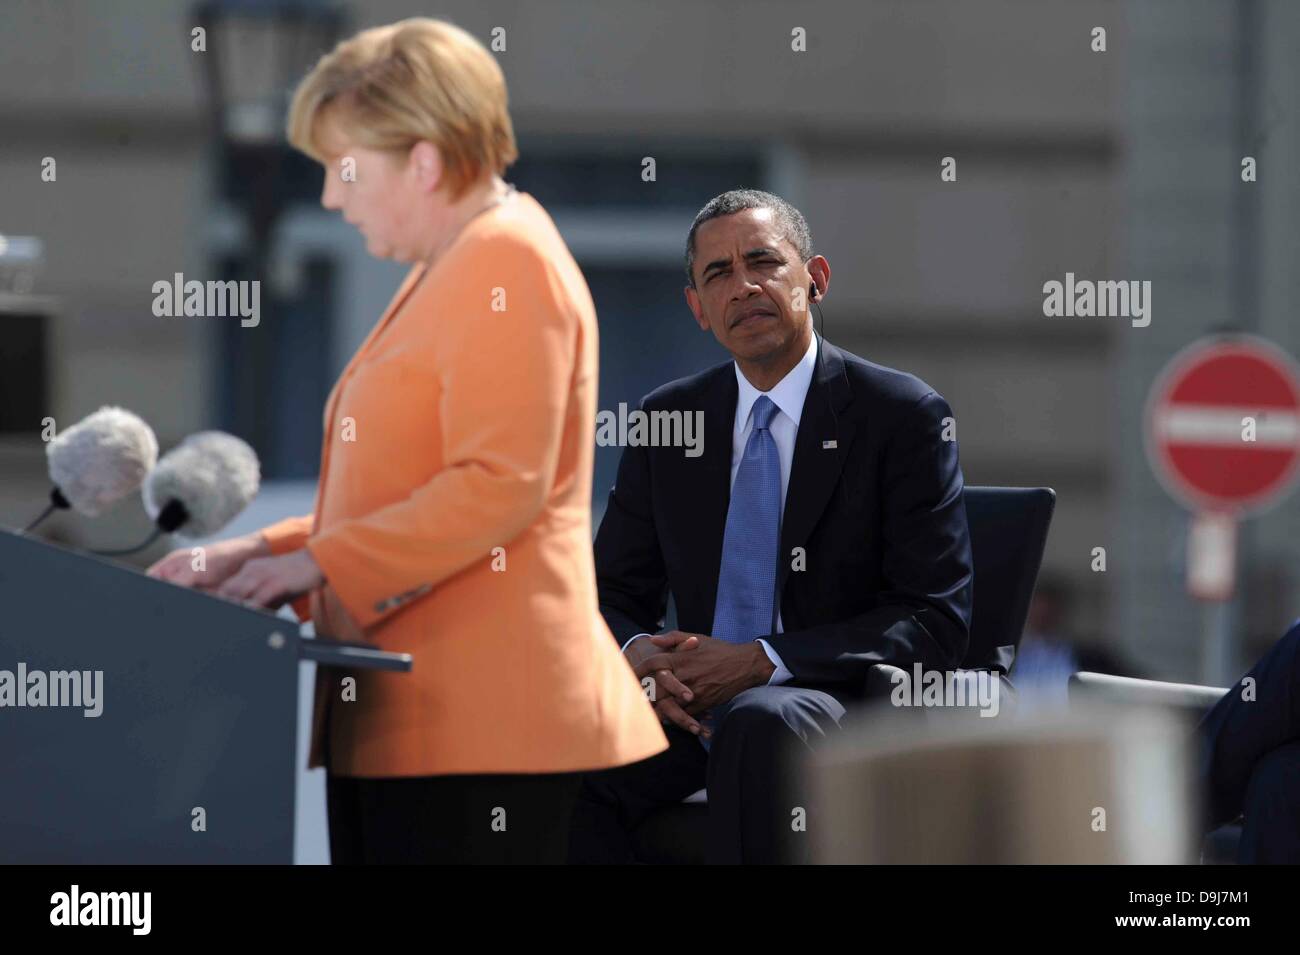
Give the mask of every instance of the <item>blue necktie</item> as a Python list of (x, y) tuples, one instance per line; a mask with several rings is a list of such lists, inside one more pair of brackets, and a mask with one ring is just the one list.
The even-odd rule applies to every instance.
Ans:
[[(753, 425), (733, 485), (726, 521), (712, 636), (738, 645), (772, 633), (775, 620), (775, 586), (781, 512), (781, 486), (779, 452), (768, 428), (778, 408), (767, 396), (759, 396), (752, 409)], [(730, 707), (729, 702), (713, 709), (711, 717), (700, 722), (712, 729)], [(701, 737), (701, 742), (708, 750), (709, 741)]]
[(733, 643), (743, 643), (772, 633), (775, 617), (774, 608), (777, 556), (779, 545), (781, 486), (779, 453), (769, 428), (778, 407), (766, 396), (759, 396), (752, 409), (753, 428), (746, 444), (733, 486), (726, 521), (712, 636)]

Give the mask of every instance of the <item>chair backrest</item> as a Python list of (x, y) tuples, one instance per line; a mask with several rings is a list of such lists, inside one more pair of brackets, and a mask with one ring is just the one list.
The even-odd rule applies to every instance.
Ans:
[(1082, 671), (1072, 675), (1069, 685), (1070, 699), (1086, 698), (1106, 702), (1153, 705), (1183, 708), (1202, 714), (1210, 709), (1228, 692), (1228, 688), (1147, 680)]
[(1024, 488), (968, 486), (963, 490), (971, 543), (974, 583), (970, 642), (963, 669), (995, 669), (1005, 674), (1010, 670), (1022, 634), (1036, 582), (1055, 503), (1055, 491), (1049, 488)]

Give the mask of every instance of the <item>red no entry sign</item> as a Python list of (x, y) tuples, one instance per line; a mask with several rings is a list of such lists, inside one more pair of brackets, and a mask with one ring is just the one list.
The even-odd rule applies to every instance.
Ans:
[(1287, 494), (1300, 466), (1300, 371), (1287, 353), (1264, 339), (1246, 336), (1202, 339), (1176, 355), (1154, 384), (1147, 404), (1147, 451), (1154, 470), (1170, 492), (1196, 510), (1254, 511), (1268, 506)]

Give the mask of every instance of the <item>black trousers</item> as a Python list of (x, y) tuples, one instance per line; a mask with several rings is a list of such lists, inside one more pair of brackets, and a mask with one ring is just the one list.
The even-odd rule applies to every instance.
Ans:
[(1199, 726), (1202, 783), (1207, 797), (1206, 828), (1211, 828), (1245, 815), (1238, 853), (1238, 863), (1300, 864), (1300, 621), (1295, 622), (1289, 630), (1209, 712)]
[(326, 798), (332, 864), (565, 864), (569, 825), (581, 774), (560, 774), (498, 774), (379, 778), (357, 778), (328, 775)]
[(825, 691), (788, 686), (759, 686), (738, 694), (719, 716), (707, 752), (697, 737), (669, 724), (665, 728), (671, 746), (666, 752), (634, 764), (587, 775), (575, 805), (570, 841), (570, 862), (582, 864), (626, 864), (634, 862), (632, 832), (654, 809), (678, 802), (707, 785), (709, 826), (706, 860), (712, 864), (769, 864), (807, 861), (809, 851), (806, 827), (794, 825), (799, 808), (807, 811), (809, 800), (803, 774), (793, 771), (800, 749), (813, 748), (838, 727), (846, 711), (840, 701)]

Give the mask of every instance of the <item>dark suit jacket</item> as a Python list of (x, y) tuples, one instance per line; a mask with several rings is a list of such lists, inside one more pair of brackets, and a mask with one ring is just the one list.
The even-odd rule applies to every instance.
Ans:
[[(941, 396), (914, 376), (865, 361), (822, 340), (798, 429), (781, 531), (777, 589), (784, 633), (765, 636), (794, 676), (793, 685), (823, 688), (851, 696), (859, 695), (873, 663), (950, 669), (959, 665), (967, 650), (972, 590), (971, 554), (956, 442), (941, 439), (950, 408)], [(600, 609), (620, 645), (637, 633), (661, 630), (671, 590), (681, 631), (711, 634), (730, 491), (732, 433), (738, 390), (733, 363), (727, 363), (663, 386), (641, 401), (642, 411), (704, 411), (704, 452), (692, 459), (679, 447), (627, 446), (595, 544)], [(794, 570), (795, 548), (803, 548), (807, 569)]]

